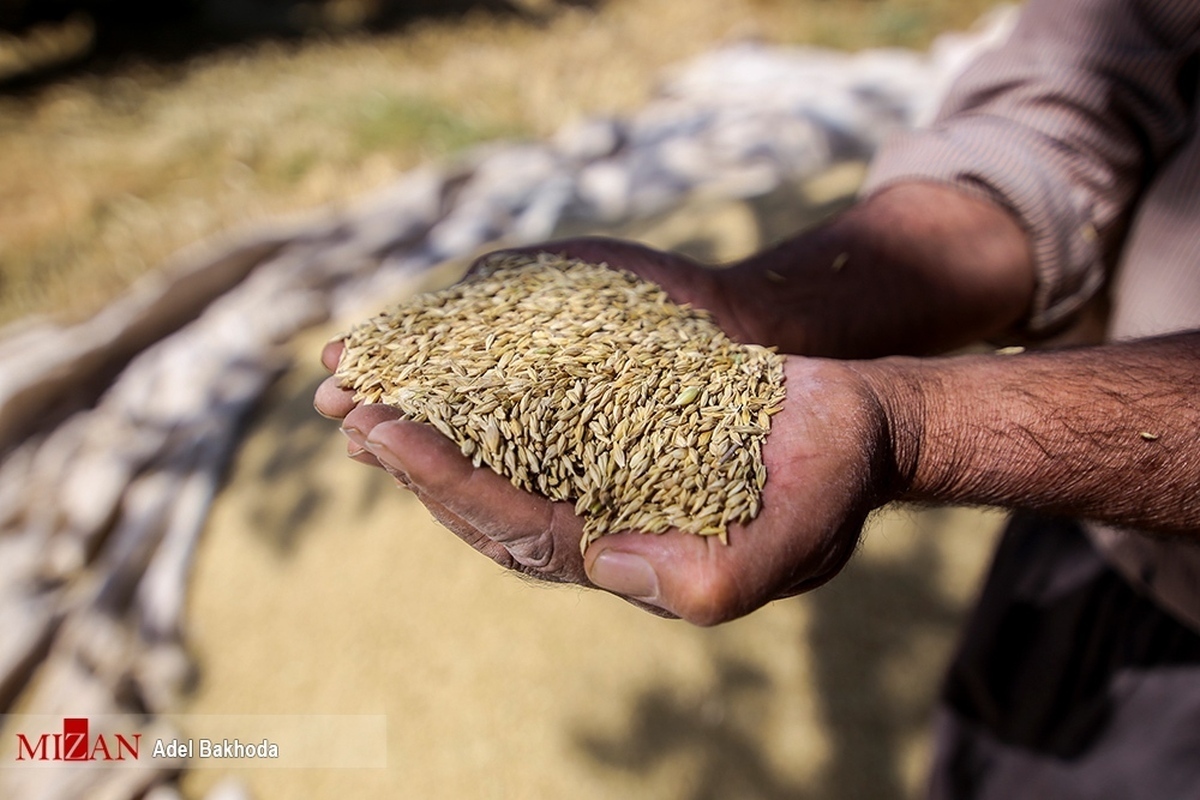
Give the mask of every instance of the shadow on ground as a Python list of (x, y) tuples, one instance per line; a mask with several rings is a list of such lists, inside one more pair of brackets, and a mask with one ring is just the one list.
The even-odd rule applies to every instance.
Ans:
[[(931, 578), (947, 567), (935, 544), (938, 537), (951, 534), (952, 517), (923, 516), (921, 538), (903, 557), (887, 560), (857, 558), (836, 581), (808, 596), (783, 602), (804, 606), (805, 623), (790, 646), (807, 653), (813, 670), (809, 686), (776, 683), (759, 665), (738, 655), (735, 642), (717, 636), (710, 645), (714, 677), (707, 692), (686, 696), (667, 683), (649, 685), (631, 702), (623, 730), (603, 732), (582, 727), (575, 734), (577, 747), (603, 769), (618, 770), (645, 780), (674, 759), (685, 758), (701, 771), (692, 789), (679, 796), (687, 800), (714, 800), (734, 797), (749, 800), (841, 800), (907, 797), (914, 791), (911, 745), (928, 737), (941, 661), (954, 643), (963, 609), (961, 599), (946, 595)], [(811, 735), (824, 737), (827, 755), (815, 777), (802, 781), (763, 755), (772, 748), (760, 726), (774, 707), (786, 705), (791, 692), (807, 692), (822, 726)], [(911, 681), (897, 682), (896, 676), (911, 669)]]
[[(815, 694), (835, 746), (822, 774), (823, 798), (880, 798), (905, 796), (904, 765), (906, 742), (929, 733), (941, 657), (955, 642), (963, 610), (961, 601), (946, 595), (932, 578), (948, 566), (934, 544), (938, 537), (953, 535), (951, 518), (924, 515), (921, 536), (903, 557), (886, 563), (860, 558), (841, 578), (810, 597), (812, 617), (806, 642), (815, 662)], [(897, 685), (893, 677), (914, 662), (923, 668), (913, 671), (913, 679)]]
[(727, 654), (713, 653), (715, 678), (709, 691), (699, 696), (682, 696), (669, 685), (649, 686), (631, 705), (627, 730), (611, 736), (582, 730), (576, 737), (578, 746), (599, 765), (644, 777), (660, 768), (665, 761), (682, 756), (698, 766), (699, 774), (695, 776), (695, 790), (687, 795), (688, 800), (720, 800), (739, 797), (748, 800), (798, 800), (813, 796), (788, 776), (779, 774), (764, 756), (761, 739), (747, 723), (757, 716), (751, 712), (769, 704), (775, 690), (769, 676), (756, 664)]

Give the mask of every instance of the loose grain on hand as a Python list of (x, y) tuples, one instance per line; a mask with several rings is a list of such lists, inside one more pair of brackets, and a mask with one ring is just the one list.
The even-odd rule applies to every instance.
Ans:
[(672, 302), (661, 288), (628, 272), (545, 254), (537, 256), (500, 254), (456, 286), (415, 297), (355, 327), (347, 335), (336, 377), (362, 403), (388, 403), (408, 419), (433, 425), (478, 466), (486, 465), (518, 487), (557, 501), (572, 501), (584, 521), (583, 547), (603, 534), (624, 531), (659, 533), (671, 528), (726, 539), (729, 524), (748, 522), (758, 514), (766, 473), (760, 452), (774, 413), (781, 409), (785, 394), (782, 357), (767, 348), (732, 342), (704, 312)]

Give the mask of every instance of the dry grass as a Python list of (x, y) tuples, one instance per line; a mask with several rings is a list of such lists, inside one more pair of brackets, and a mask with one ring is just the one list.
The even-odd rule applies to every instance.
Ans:
[(722, 42), (749, 37), (851, 48), (889, 44), (923, 46), (937, 30), (967, 27), (988, 5), (981, 1), (918, 4), (913, 0), (805, 0), (609, 0), (596, 10), (562, 9), (543, 22), (475, 15), (453, 21), (419, 23), (392, 34), (238, 46), (170, 67), (131, 64), (102, 76), (74, 76), (28, 95), (0, 97), (0, 286), (0, 324), (31, 312), (84, 315), (182, 246), (216, 232), (284, 213), (348, 200), (384, 183), (423, 160), (444, 158), (461, 148), (491, 137), (543, 136), (582, 114), (628, 111), (646, 100), (661, 69)]

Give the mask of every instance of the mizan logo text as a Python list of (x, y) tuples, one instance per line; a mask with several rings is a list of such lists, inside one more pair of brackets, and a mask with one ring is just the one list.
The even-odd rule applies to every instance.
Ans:
[(33, 739), (22, 733), (17, 733), (17, 761), (38, 761), (86, 762), (101, 761), (117, 762), (138, 759), (142, 734), (89, 734), (89, 720), (85, 718), (64, 718), (61, 732), (43, 733)]

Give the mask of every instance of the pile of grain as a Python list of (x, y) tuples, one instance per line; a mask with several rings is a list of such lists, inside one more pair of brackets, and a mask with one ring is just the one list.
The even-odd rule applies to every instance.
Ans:
[(604, 533), (632, 530), (655, 533), (674, 527), (696, 534), (725, 536), (729, 523), (750, 521), (758, 512), (766, 473), (761, 456), (762, 443), (784, 398), (783, 359), (767, 348), (733, 342), (702, 312), (672, 302), (661, 288), (627, 272), (545, 254), (535, 257), (510, 254), (493, 258), (464, 281), (445, 290), (421, 295), (357, 326), (347, 334), (337, 377), (362, 403), (390, 403), (412, 420), (432, 424), (478, 465), (485, 464), (520, 488), (557, 500), (571, 500), (584, 520), (584, 546)]

